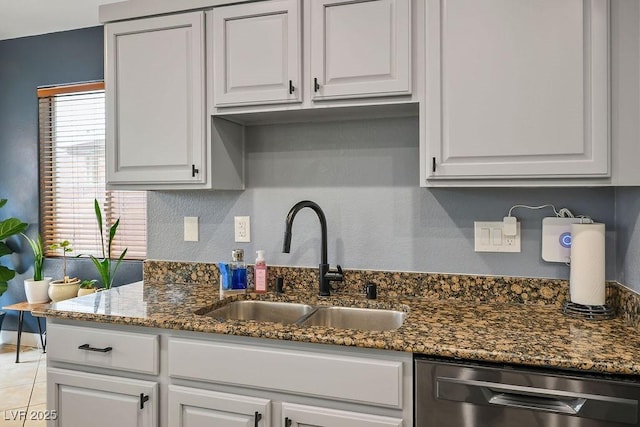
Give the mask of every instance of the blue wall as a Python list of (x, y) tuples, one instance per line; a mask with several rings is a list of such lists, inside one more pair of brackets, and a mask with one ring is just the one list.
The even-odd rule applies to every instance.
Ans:
[(617, 264), (618, 280), (629, 287), (640, 293), (640, 188), (636, 187), (620, 188), (616, 189), (616, 220), (617, 242)]
[[(104, 74), (103, 47), (103, 27), (85, 29), (0, 41), (0, 197), (10, 200), (0, 213), (4, 216), (15, 216), (32, 225), (29, 229), (29, 235), (35, 235), (39, 221), (38, 176), (38, 111), (36, 87), (102, 79)], [(11, 243), (20, 252), (10, 258), (18, 274), (10, 284), (9, 290), (0, 298), (0, 306), (25, 300), (23, 280), (32, 276), (30, 250), (21, 239), (12, 239)], [(70, 274), (85, 278), (97, 278), (93, 266), (85, 260), (74, 260), (69, 265)], [(119, 274), (118, 279), (125, 282), (141, 279), (141, 263), (129, 263)], [(61, 263), (56, 260), (46, 260), (45, 265), (45, 275), (61, 278)], [(16, 312), (9, 312), (2, 327), (3, 330), (15, 330)], [(35, 320), (28, 316), (25, 331), (37, 331)]]

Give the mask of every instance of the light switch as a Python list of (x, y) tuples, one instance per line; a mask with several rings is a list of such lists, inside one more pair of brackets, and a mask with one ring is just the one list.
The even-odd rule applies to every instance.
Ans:
[(502, 244), (502, 232), (501, 228), (492, 228), (491, 231), (491, 235), (492, 245), (497, 246), (501, 246)]
[(199, 238), (199, 225), (198, 223), (199, 217), (184, 217), (184, 241), (198, 242)]
[(474, 221), (474, 248), (475, 252), (496, 252), (500, 253), (513, 252), (521, 252), (520, 231), (520, 223), (516, 221), (515, 228), (515, 235), (508, 235), (503, 228), (505, 222), (501, 221)]
[(490, 243), (490, 229), (486, 227), (480, 229), (480, 232), (479, 236), (480, 240), (480, 244), (483, 246), (488, 246)]

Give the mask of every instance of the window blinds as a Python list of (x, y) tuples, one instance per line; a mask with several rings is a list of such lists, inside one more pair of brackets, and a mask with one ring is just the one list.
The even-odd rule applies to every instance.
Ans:
[(94, 208), (94, 199), (98, 200), (102, 209), (105, 244), (108, 238), (108, 227), (120, 217), (120, 222), (112, 250), (112, 257), (118, 257), (124, 248), (128, 248), (126, 259), (144, 259), (146, 255), (146, 192), (134, 191), (117, 191), (107, 190), (105, 184), (105, 98), (103, 81), (73, 85), (39, 88), (40, 178), (41, 231), (47, 256), (62, 255), (48, 250), (49, 244), (69, 240), (74, 251), (69, 256), (82, 254), (103, 257)]

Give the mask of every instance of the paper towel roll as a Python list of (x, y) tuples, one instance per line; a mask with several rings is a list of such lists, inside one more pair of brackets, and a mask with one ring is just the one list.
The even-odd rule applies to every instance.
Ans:
[(599, 223), (571, 224), (570, 278), (570, 296), (571, 302), (583, 305), (605, 305), (605, 224)]

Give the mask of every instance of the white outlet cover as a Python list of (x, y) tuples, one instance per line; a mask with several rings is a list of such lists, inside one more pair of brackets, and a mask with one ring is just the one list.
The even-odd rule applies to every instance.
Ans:
[(521, 252), (521, 241), (520, 222), (516, 222), (516, 236), (512, 237), (506, 237), (503, 232), (504, 221), (474, 221), (474, 248), (475, 252), (496, 252), (500, 253), (517, 252)]
[(568, 263), (570, 259), (571, 245), (571, 224), (584, 222), (584, 219), (576, 218), (544, 217), (542, 223), (542, 232), (541, 255), (543, 260), (547, 262), (553, 262)]
[(250, 242), (250, 216), (234, 216), (234, 230), (235, 242), (248, 243)]

